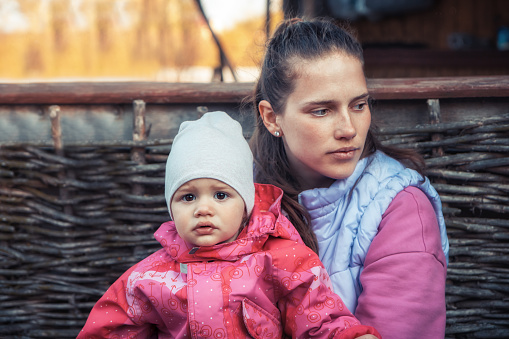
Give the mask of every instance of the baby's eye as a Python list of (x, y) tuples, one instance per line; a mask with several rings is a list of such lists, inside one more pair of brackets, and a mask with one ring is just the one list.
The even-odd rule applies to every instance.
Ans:
[(316, 116), (320, 116), (319, 117), (327, 115), (328, 111), (328, 109), (317, 109), (319, 110), (315, 110), (311, 111), (311, 115), (312, 114)]
[(216, 192), (214, 196), (214, 198), (215, 198), (219, 200), (223, 200), (227, 198), (228, 196), (228, 194), (224, 192)]
[(181, 200), (184, 201), (188, 201), (186, 202), (192, 201), (196, 199), (195, 195), (191, 194), (186, 194), (182, 196)]

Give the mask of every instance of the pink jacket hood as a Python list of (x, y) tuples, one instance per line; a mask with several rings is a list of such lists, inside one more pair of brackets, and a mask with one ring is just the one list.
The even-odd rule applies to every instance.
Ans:
[[(214, 246), (196, 247), (186, 242), (178, 235), (174, 222), (170, 221), (163, 224), (154, 235), (170, 257), (174, 260), (180, 263), (185, 263), (215, 260), (236, 261), (249, 254), (258, 252), (262, 250), (267, 240), (270, 236), (295, 241), (303, 244), (303, 242), (300, 236), (293, 226), (290, 226), (286, 218), (281, 215), (281, 200), (284, 193), (280, 188), (270, 185), (255, 184), (256, 188), (255, 195), (255, 199), (256, 203), (247, 226), (241, 232), (236, 240), (232, 242), (220, 244)], [(285, 221), (281, 221), (284, 217)]]

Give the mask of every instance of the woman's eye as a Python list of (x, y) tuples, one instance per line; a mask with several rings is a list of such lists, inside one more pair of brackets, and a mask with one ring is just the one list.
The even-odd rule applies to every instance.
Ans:
[(185, 194), (181, 199), (181, 200), (189, 202), (190, 201), (191, 201), (195, 200), (195, 196), (192, 194)]
[(227, 198), (228, 196), (228, 194), (224, 192), (216, 192), (214, 196), (215, 198), (219, 200), (223, 200)]
[(356, 105), (352, 108), (354, 108), (354, 110), (361, 111), (365, 108), (366, 104), (365, 102), (361, 103), (360, 103)]
[(317, 116), (325, 116), (327, 114), (328, 110), (326, 109), (318, 109), (320, 110), (315, 110), (310, 113), (314, 115)]

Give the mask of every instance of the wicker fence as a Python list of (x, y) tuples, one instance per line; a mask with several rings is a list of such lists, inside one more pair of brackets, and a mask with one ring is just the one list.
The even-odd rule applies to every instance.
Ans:
[[(252, 130), (251, 119), (237, 113), (239, 100), (250, 91), (251, 85), (57, 84), (53, 85), (0, 85), (0, 149), (0, 338), (74, 338), (82, 327), (92, 306), (114, 280), (125, 270), (159, 248), (152, 234), (168, 217), (163, 194), (165, 161), (174, 135), (181, 121), (194, 119), (207, 110), (223, 109), (242, 122), (248, 137)], [(368, 84), (377, 101), (373, 114), (384, 143), (419, 149), (426, 158), (429, 176), (442, 197), (451, 247), (447, 290), (447, 338), (509, 338), (509, 79), (505, 77), (414, 80), (373, 80)], [(87, 131), (107, 130), (90, 139)]]

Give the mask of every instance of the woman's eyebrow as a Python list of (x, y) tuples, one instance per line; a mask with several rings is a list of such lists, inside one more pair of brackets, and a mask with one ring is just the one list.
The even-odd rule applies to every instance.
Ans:
[[(303, 103), (302, 107), (315, 106), (327, 106), (331, 105), (336, 104), (336, 100), (313, 100)], [(354, 102), (358, 100), (364, 99), (368, 99), (370, 97), (369, 93), (366, 92), (353, 98), (350, 102)]]
[(353, 98), (351, 101), (352, 102), (362, 99), (366, 99), (369, 98), (370, 94), (369, 96), (369, 93), (365, 93), (363, 94), (362, 94)]
[(335, 103), (337, 101), (333, 100), (319, 100), (313, 101), (314, 100), (306, 102), (302, 105), (305, 107), (310, 106), (315, 106), (330, 105)]

